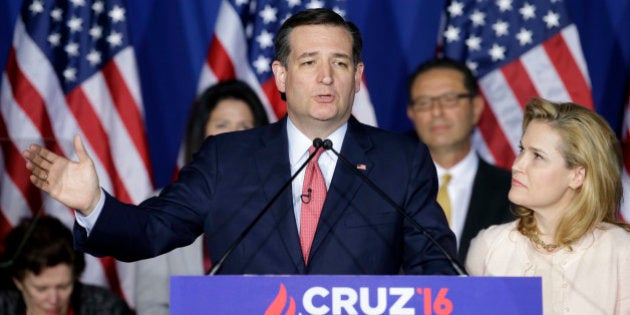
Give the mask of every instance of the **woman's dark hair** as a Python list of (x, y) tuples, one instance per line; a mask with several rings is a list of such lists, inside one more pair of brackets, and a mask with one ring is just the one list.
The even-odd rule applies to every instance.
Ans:
[(45, 215), (33, 218), (25, 218), (9, 232), (3, 243), (5, 249), (1, 260), (6, 263), (5, 268), (6, 276), (22, 281), (28, 271), (38, 276), (46, 268), (56, 266), (60, 264), (67, 264), (72, 268), (74, 280), (78, 279), (85, 268), (85, 261), (83, 253), (76, 252), (73, 247), (73, 239), (72, 232), (58, 219), (51, 216)]
[(192, 162), (192, 155), (199, 149), (205, 138), (205, 126), (211, 114), (219, 102), (227, 99), (240, 100), (247, 104), (254, 118), (254, 126), (257, 127), (268, 123), (268, 118), (262, 103), (257, 95), (247, 83), (237, 80), (231, 80), (220, 82), (206, 89), (195, 101), (189, 115), (186, 133), (186, 147), (185, 149), (186, 163)]

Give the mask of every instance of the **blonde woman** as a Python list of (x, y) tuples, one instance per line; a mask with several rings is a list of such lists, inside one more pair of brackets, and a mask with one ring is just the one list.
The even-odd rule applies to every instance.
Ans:
[(512, 167), (512, 184), (509, 194), (510, 201), (514, 204), (518, 219), (511, 223), (494, 226), (482, 231), (472, 242), (467, 259), (467, 269), (471, 275), (510, 276), (542, 276), (544, 314), (630, 314), (630, 226), (620, 221), (619, 210), (622, 194), (621, 174), (622, 164), (620, 145), (614, 133), (605, 120), (592, 111), (573, 103), (555, 104), (542, 99), (533, 99), (525, 108), (520, 152)]

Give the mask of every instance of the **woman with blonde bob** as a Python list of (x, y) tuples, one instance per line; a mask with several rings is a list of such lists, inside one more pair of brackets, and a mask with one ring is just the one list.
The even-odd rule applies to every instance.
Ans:
[(510, 276), (542, 276), (544, 314), (630, 314), (630, 226), (620, 220), (622, 156), (619, 141), (605, 120), (594, 112), (574, 103), (556, 104), (536, 97), (525, 108), (520, 152), (512, 165), (512, 184), (508, 195), (518, 219), (514, 222), (493, 226), (480, 232), (472, 242), (467, 258), (467, 269), (471, 275)]

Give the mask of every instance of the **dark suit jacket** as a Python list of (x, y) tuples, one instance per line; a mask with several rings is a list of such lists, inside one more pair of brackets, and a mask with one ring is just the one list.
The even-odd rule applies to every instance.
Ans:
[(474, 180), (470, 203), (460, 241), (458, 256), (461, 262), (465, 261), (470, 242), (478, 233), (479, 231), (492, 225), (513, 221), (515, 218), (510, 210), (510, 203), (508, 198), (508, 194), (511, 186), (511, 172), (489, 164), (480, 158), (476, 175)]
[[(286, 118), (277, 123), (246, 131), (226, 134), (208, 138), (191, 164), (181, 170), (178, 181), (163, 190), (160, 196), (149, 199), (138, 206), (122, 204), (107, 194), (103, 210), (88, 238), (84, 230), (75, 224), (75, 246), (96, 256), (109, 255), (124, 261), (130, 261), (151, 257), (192, 242), (205, 231), (213, 261), (217, 261), (245, 228), (291, 176), (287, 141)], [(321, 215), (307, 265), (303, 262), (289, 185), (226, 260), (220, 272), (226, 274), (398, 274), (400, 270), (413, 274), (454, 274), (453, 270), (443, 255), (427, 238), (417, 231), (342, 162), (338, 161)], [(351, 117), (341, 152), (352, 163), (365, 165), (367, 175), (454, 256), (456, 245), (454, 236), (448, 227), (445, 217), (435, 200), (437, 189), (436, 173), (426, 146), (408, 138), (364, 125)]]

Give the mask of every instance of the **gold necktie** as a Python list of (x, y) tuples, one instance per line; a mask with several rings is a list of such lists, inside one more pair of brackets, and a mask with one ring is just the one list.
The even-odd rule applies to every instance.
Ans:
[(451, 206), (450, 199), (448, 193), (447, 186), (451, 179), (451, 174), (444, 174), (442, 177), (442, 183), (439, 189), (437, 196), (437, 201), (442, 208), (446, 216), (447, 220), (450, 226), (451, 214)]

